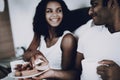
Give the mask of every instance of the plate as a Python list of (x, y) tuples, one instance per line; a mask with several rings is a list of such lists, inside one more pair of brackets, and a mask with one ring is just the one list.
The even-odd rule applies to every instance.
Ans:
[(28, 78), (37, 76), (49, 70), (49, 68), (45, 70), (36, 74), (27, 76), (15, 76), (14, 72), (9, 73), (8, 76), (12, 78)]

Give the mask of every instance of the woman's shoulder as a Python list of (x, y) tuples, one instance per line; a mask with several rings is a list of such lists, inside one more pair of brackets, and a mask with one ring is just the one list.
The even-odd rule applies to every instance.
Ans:
[(77, 45), (76, 43), (77, 41), (73, 34), (72, 33), (68, 33), (64, 35), (62, 39), (61, 46), (62, 48), (67, 49), (71, 49)]
[(68, 42), (69, 41), (75, 41), (76, 38), (75, 37), (73, 33), (69, 31), (65, 31), (64, 33), (64, 37), (63, 35), (62, 41)]
[(67, 38), (74, 37), (74, 34), (71, 32), (67, 30), (65, 32), (64, 30), (63, 37), (64, 38), (66, 38), (69, 37)]

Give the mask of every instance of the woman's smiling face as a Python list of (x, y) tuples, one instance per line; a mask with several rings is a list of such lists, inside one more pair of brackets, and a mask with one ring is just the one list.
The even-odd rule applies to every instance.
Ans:
[(63, 13), (62, 8), (60, 4), (61, 3), (59, 3), (55, 1), (52, 1), (48, 2), (46, 9), (46, 11), (45, 14), (46, 12), (45, 18), (46, 16), (46, 20), (51, 27), (55, 27), (59, 26), (62, 21), (63, 17)]

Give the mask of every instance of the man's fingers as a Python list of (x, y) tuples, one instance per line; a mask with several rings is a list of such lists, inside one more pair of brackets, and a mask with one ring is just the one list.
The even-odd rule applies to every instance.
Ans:
[(107, 72), (108, 74), (108, 66), (102, 65), (100, 66), (98, 66), (97, 69), (97, 74), (99, 74), (103, 80), (106, 80), (108, 76)]
[(114, 61), (110, 60), (103, 60), (98, 63), (105, 65), (108, 65), (109, 67), (112, 66), (116, 65), (116, 63)]
[(108, 70), (108, 66), (102, 65), (100, 66), (98, 66), (97, 69), (97, 73), (100, 75), (106, 74)]

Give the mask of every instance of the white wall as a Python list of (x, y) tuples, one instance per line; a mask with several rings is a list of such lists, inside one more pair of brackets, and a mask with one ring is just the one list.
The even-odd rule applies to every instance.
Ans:
[(30, 43), (32, 39), (33, 35), (32, 25), (32, 21), (34, 14), (36, 6), (40, 0), (8, 0), (9, 4), (9, 8), (11, 23), (12, 30), (14, 43), (15, 48), (18, 47), (22, 46), (27, 47)]
[(0, 0), (0, 12), (3, 12), (5, 7), (4, 6), (4, 0)]
[[(40, 0), (8, 0), (9, 6), (10, 17), (11, 21), (12, 30), (14, 42), (15, 49), (17, 47), (23, 46), (26, 47), (28, 47), (32, 39), (33, 35), (32, 24), (32, 20), (34, 15), (35, 9), (37, 5)], [(68, 6), (68, 8), (72, 10), (72, 9), (76, 9), (82, 7), (89, 6), (89, 0), (64, 0)]]
[(69, 9), (71, 10), (79, 8), (88, 7), (90, 6), (90, 0), (64, 0), (68, 6)]

